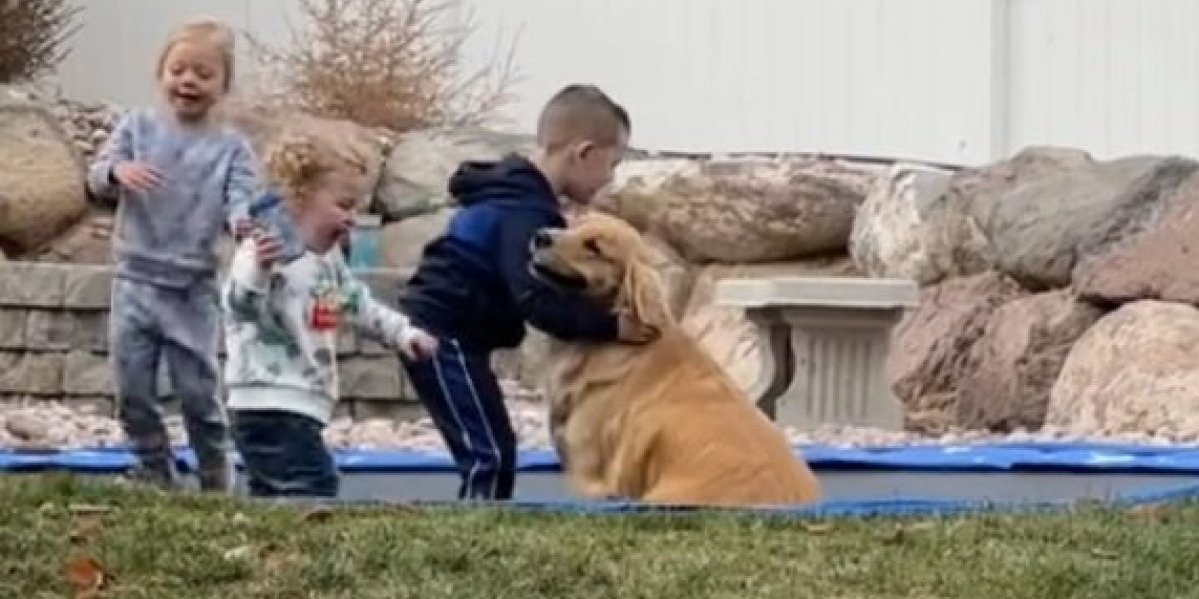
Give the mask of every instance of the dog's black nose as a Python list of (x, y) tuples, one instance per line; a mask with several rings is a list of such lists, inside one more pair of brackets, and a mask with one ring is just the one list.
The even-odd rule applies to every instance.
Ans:
[(537, 231), (534, 235), (532, 242), (535, 249), (548, 248), (552, 243), (552, 237), (549, 231), (543, 229)]

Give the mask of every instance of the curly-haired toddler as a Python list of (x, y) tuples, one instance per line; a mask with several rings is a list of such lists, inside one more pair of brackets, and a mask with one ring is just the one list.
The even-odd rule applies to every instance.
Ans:
[(366, 164), (362, 157), (343, 152), (315, 138), (302, 136), (285, 139), (267, 155), (266, 173), (274, 191), (254, 206), (278, 202), (273, 218), (264, 221), (235, 252), (224, 293), (227, 355), (226, 374), (234, 440), (244, 463), (251, 496), (337, 496), (338, 480), (335, 464), (321, 436), (339, 396), (335, 346), (338, 327), (343, 320), (362, 333), (400, 351), (410, 359), (419, 361), (436, 351), (436, 341), (401, 314), (373, 300), (367, 287), (351, 274), (338, 247), (352, 225), (355, 200), (361, 196)]

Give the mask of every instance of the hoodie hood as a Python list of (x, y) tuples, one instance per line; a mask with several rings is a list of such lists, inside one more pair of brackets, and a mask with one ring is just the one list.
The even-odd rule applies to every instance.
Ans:
[(558, 200), (548, 181), (538, 168), (525, 158), (511, 153), (497, 162), (469, 161), (461, 163), (449, 180), (448, 189), (459, 205), (464, 207), (483, 202), (500, 201), (518, 201), (524, 203), (548, 203), (556, 212)]

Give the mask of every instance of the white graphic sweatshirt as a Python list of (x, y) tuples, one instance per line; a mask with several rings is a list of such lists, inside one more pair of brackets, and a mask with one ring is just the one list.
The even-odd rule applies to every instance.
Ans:
[(404, 315), (374, 300), (365, 284), (354, 278), (337, 248), (321, 256), (309, 251), (293, 262), (264, 270), (257, 260), (254, 241), (247, 239), (236, 250), (222, 296), (226, 334), (227, 362), (225, 368), (230, 410), (280, 410), (306, 415), (327, 425), (338, 397), (338, 376), (336, 366), (336, 336), (342, 321), (364, 334), (394, 349), (417, 332)]

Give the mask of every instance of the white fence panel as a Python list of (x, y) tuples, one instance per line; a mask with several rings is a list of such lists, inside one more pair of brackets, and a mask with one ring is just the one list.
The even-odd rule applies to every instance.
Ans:
[(1199, 20), (1199, 3), (1195, 0), (1011, 0), (1012, 47), (1009, 99), (1009, 151), (1027, 144), (1050, 143), (1084, 148), (1101, 157), (1143, 152), (1199, 155), (1199, 37), (1193, 32)]
[[(634, 120), (634, 142), (641, 147), (693, 151), (815, 151), (979, 164), (1037, 142), (1079, 146), (1102, 156), (1139, 152), (1199, 154), (1199, 37), (1190, 33), (1199, 16), (1197, 0), (468, 0), (480, 27), (466, 48), (469, 63), (476, 64), (516, 35), (516, 63), (523, 76), (515, 90), (519, 99), (506, 114), (513, 129), (531, 130), (540, 105), (556, 89), (575, 80), (599, 83), (630, 109)], [(282, 41), (298, 0), (77, 0), (86, 8), (86, 20), (60, 76), (64, 90), (73, 96), (140, 105), (153, 99), (153, 65), (168, 27), (191, 14), (212, 14), (267, 41)], [(253, 85), (253, 66), (242, 60), (243, 87)]]
[[(524, 100), (514, 113), (519, 123), (532, 124), (539, 103), (561, 85), (574, 81), (592, 81), (611, 91), (633, 113), (636, 144), (654, 148), (699, 151), (789, 150), (908, 156), (954, 161), (985, 159), (989, 153), (989, 72), (977, 65), (989, 61), (990, 0), (755, 0), (749, 3), (720, 0), (594, 0), (587, 2), (552, 0), (476, 1), (477, 19), (488, 26), (478, 43), (490, 49), (497, 31), (520, 34), (518, 63), (525, 74)], [(581, 28), (567, 25), (572, 20), (593, 25)]]

